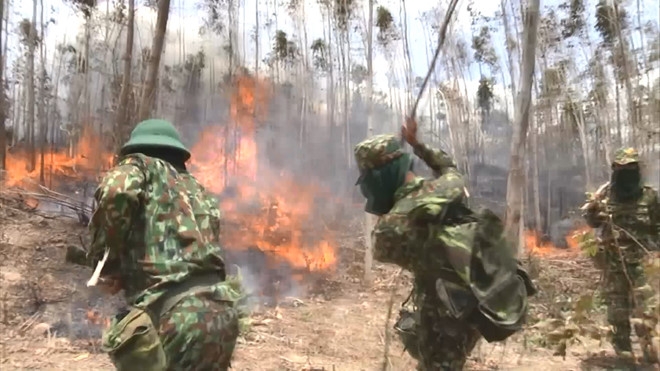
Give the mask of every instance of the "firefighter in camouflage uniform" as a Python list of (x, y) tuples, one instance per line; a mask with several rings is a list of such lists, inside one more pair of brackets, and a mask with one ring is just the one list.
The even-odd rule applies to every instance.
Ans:
[(657, 257), (657, 253), (660, 248), (660, 205), (657, 191), (643, 184), (638, 151), (632, 148), (623, 148), (616, 151), (612, 167), (611, 181), (600, 187), (596, 193), (590, 197), (583, 208), (586, 221), (593, 228), (598, 228), (598, 249), (594, 257), (597, 265), (604, 273), (604, 289), (603, 295), (607, 305), (607, 320), (611, 327), (611, 342), (616, 353), (623, 358), (632, 358), (631, 327), (635, 329), (646, 361), (657, 362), (657, 350), (653, 345), (658, 317), (657, 299), (648, 300), (653, 294), (653, 285), (658, 290), (659, 282), (650, 282), (650, 286), (646, 283), (643, 261)]
[(403, 152), (397, 138), (392, 135), (378, 135), (359, 143), (355, 148), (355, 156), (360, 172), (358, 182), (361, 192), (366, 199), (365, 211), (380, 217), (372, 233), (375, 260), (395, 264), (414, 273), (414, 287), (408, 300), (403, 304), (395, 328), (410, 355), (418, 360), (418, 370), (462, 370), (467, 358), (482, 335), (488, 342), (503, 340), (520, 329), (527, 312), (527, 297), (536, 291), (514, 256), (512, 246), (505, 241), (501, 220), (487, 210), (476, 213), (467, 207), (464, 180), (450, 156), (443, 151), (430, 148), (416, 139), (417, 126), (415, 121), (409, 119), (402, 129), (404, 138), (413, 147), (414, 151), (434, 172), (435, 179), (424, 179), (413, 174), (411, 155)]
[(103, 338), (103, 345), (118, 370), (162, 371), (167, 370), (228, 370), (239, 332), (239, 319), (242, 315), (240, 303), (243, 297), (237, 278), (227, 276), (220, 239), (220, 214), (217, 201), (187, 172), (185, 163), (191, 154), (182, 143), (174, 126), (167, 121), (151, 119), (138, 124), (121, 150), (118, 164), (105, 175), (95, 194), (98, 206), (89, 224), (93, 240), (88, 255), (88, 264), (95, 265), (107, 255), (101, 288), (112, 295), (123, 289), (130, 308), (116, 315)]

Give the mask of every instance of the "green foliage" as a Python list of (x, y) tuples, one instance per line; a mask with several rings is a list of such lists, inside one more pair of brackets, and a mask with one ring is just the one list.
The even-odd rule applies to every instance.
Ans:
[(590, 60), (588, 67), (588, 74), (592, 77), (593, 85), (591, 90), (589, 93), (589, 99), (598, 106), (602, 106), (606, 104), (609, 85), (609, 81), (606, 75), (602, 59), (603, 57), (603, 52), (602, 48), (597, 48), (594, 55)]
[(573, 234), (573, 237), (578, 243), (579, 248), (589, 257), (595, 257), (598, 250), (598, 246), (596, 238), (594, 233), (592, 229), (582, 231), (578, 231)]
[(561, 120), (564, 125), (566, 130), (576, 135), (577, 135), (579, 129), (577, 120), (580, 114), (581, 107), (579, 103), (574, 101), (569, 97), (568, 97), (562, 102)]
[(195, 54), (188, 54), (185, 61), (184, 65), (184, 69), (189, 72), (198, 72), (202, 70), (206, 67), (205, 63), (206, 59), (206, 55), (202, 49)]
[[(620, 84), (625, 80), (627, 72), (630, 76), (634, 76), (638, 73), (636, 65), (633, 60), (633, 56), (627, 52), (627, 47), (623, 48), (619, 47), (619, 41), (617, 40), (612, 48), (612, 52), (611, 54), (610, 61), (613, 67), (615, 77)], [(623, 42), (626, 43), (625, 39)]]
[(378, 27), (380, 32), (384, 33), (388, 31), (392, 28), (394, 24), (394, 20), (391, 13), (388, 9), (383, 6), (378, 6), (376, 10), (376, 27)]
[(559, 64), (558, 66), (554, 66), (543, 70), (540, 84), (543, 95), (547, 97), (555, 97), (559, 95), (562, 91), (566, 85), (566, 73), (565, 69), (563, 65)]
[(323, 71), (324, 72), (328, 70), (329, 66), (329, 62), (327, 56), (327, 47), (325, 42), (322, 38), (318, 38), (312, 42), (310, 48), (312, 51), (313, 64), (315, 68), (319, 71)]
[(468, 46), (465, 40), (461, 38), (456, 41), (455, 49), (456, 51), (456, 56), (457, 60), (461, 62), (462, 64), (466, 66), (470, 64), (470, 57), (468, 51)]
[(558, 49), (562, 39), (560, 23), (555, 9), (550, 8), (539, 21), (538, 36), (538, 44), (539, 48), (543, 53), (547, 53), (548, 50), (554, 50)]
[(339, 30), (346, 32), (348, 31), (348, 26), (354, 14), (355, 2), (354, 0), (334, 0), (334, 13), (336, 24)]
[(484, 25), (481, 28), (478, 34), (473, 36), (472, 43), (472, 47), (474, 51), (474, 59), (479, 63), (483, 63), (490, 67), (493, 72), (498, 71), (498, 57), (493, 46), (491, 32), (489, 27)]
[(278, 30), (276, 33), (274, 42), (273, 51), (276, 59), (282, 62), (288, 63), (293, 62), (296, 58), (298, 54), (298, 49), (294, 42), (290, 41), (287, 34), (283, 30)]
[(596, 12), (595, 16), (596, 20), (595, 28), (600, 34), (604, 44), (608, 46), (612, 46), (617, 37), (619, 27), (622, 30), (627, 28), (626, 13), (624, 9), (617, 6), (616, 8), (610, 4), (610, 0), (600, 0), (596, 6)]
[(303, 0), (288, 0), (288, 2), (286, 5), (288, 12), (291, 14), (295, 13), (300, 8), (302, 1)]
[[(229, 4), (226, 0), (203, 0), (199, 7), (207, 14), (204, 18), (204, 24), (200, 30), (200, 34), (203, 34), (207, 32), (212, 32), (216, 34), (220, 34), (225, 31), (226, 27), (225, 22)], [(157, 4), (157, 0), (153, 0), (156, 6)]]
[(39, 45), (40, 41), (39, 34), (36, 27), (32, 23), (29, 19), (25, 18), (19, 23), (19, 31), (21, 43), (27, 46), (29, 45), (30, 38), (30, 34), (31, 30), (34, 34), (35, 40), (35, 46)]
[(560, 8), (569, 10), (566, 18), (561, 20), (562, 31), (562, 35), (565, 39), (574, 36), (583, 32), (586, 24), (585, 17), (584, 19), (585, 9), (584, 0), (570, 0), (569, 2), (559, 5)]
[(97, 0), (66, 0), (64, 1), (74, 6), (77, 10), (81, 12), (85, 18), (89, 19), (93, 10), (97, 5)]
[(387, 46), (393, 41), (398, 40), (400, 37), (392, 15), (390, 11), (386, 7), (382, 6), (378, 6), (376, 10), (376, 26), (378, 29), (377, 39), (378, 43), (383, 46)]
[(366, 80), (368, 72), (367, 68), (365, 66), (358, 64), (354, 64), (351, 69), (351, 79), (354, 84), (359, 85)]

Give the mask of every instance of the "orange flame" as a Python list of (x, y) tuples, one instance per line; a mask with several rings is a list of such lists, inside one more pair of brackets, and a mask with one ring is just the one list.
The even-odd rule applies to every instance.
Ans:
[(525, 231), (524, 240), (525, 238), (525, 244), (527, 251), (533, 254), (544, 256), (555, 255), (563, 251), (577, 252), (580, 248), (578, 239), (577, 237), (580, 233), (589, 229), (589, 227), (585, 226), (574, 229), (565, 236), (567, 248), (555, 246), (550, 240), (546, 240), (538, 236), (537, 232), (532, 230)]
[[(44, 180), (46, 185), (53, 186), (53, 182), (66, 177), (79, 179), (81, 178), (92, 179), (101, 171), (111, 167), (113, 160), (113, 155), (104, 153), (101, 139), (91, 127), (85, 126), (74, 150), (74, 155), (70, 156), (66, 150), (59, 150), (47, 151), (44, 155)], [(7, 153), (7, 168), (5, 174), (4, 185), (8, 187), (18, 186), (29, 187), (31, 182), (38, 182), (40, 177), (42, 163), (40, 154), (36, 153), (35, 165), (32, 170), (29, 153), (24, 150), (19, 150)]]
[[(241, 227), (226, 229), (223, 233), (224, 242), (230, 248), (240, 248), (257, 247), (262, 250), (274, 253), (285, 259), (294, 267), (312, 270), (325, 270), (333, 267), (336, 262), (333, 236), (324, 231), (319, 239), (317, 231), (306, 231), (309, 224), (314, 221), (312, 206), (320, 190), (311, 185), (303, 186), (283, 174), (274, 174), (265, 169), (258, 169), (258, 147), (255, 139), (256, 119), (263, 117), (268, 103), (269, 87), (263, 82), (243, 74), (236, 79), (235, 92), (231, 97), (231, 115), (233, 126), (211, 127), (203, 131), (200, 139), (192, 149), (191, 172), (213, 193), (222, 193), (230, 183), (236, 195), (231, 198), (222, 198), (221, 208), (229, 219)], [(247, 211), (256, 201), (260, 207), (256, 210)], [(235, 145), (233, 153), (229, 153), (232, 148), (232, 138)], [(316, 238), (310, 239), (309, 234), (317, 234)], [(267, 184), (265, 179), (272, 181)]]
[(89, 308), (86, 312), (86, 319), (88, 323), (101, 326), (105, 328), (109, 328), (111, 323), (111, 319), (107, 317), (102, 316), (98, 311), (90, 309)]
[[(191, 150), (192, 158), (189, 165), (192, 173), (208, 190), (215, 194), (222, 194), (230, 183), (236, 194), (233, 198), (223, 197), (220, 205), (226, 221), (238, 228), (226, 228), (223, 232), (223, 243), (228, 248), (240, 249), (255, 247), (278, 255), (295, 267), (313, 270), (325, 270), (333, 268), (336, 262), (334, 238), (329, 232), (314, 230), (310, 227), (315, 220), (312, 208), (315, 198), (321, 191), (313, 185), (302, 185), (283, 174), (273, 174), (266, 169), (259, 168), (256, 138), (256, 120), (265, 116), (270, 89), (265, 82), (242, 74), (236, 79), (233, 93), (230, 97), (230, 125), (218, 125), (205, 128)], [(75, 156), (69, 156), (66, 151), (53, 151), (45, 156), (46, 185), (53, 181), (67, 177), (80, 179), (86, 171), (95, 176), (112, 165), (113, 155), (103, 153), (101, 139), (90, 129), (85, 129), (75, 149)], [(9, 166), (5, 175), (5, 186), (26, 186), (28, 180), (38, 182), (40, 173), (40, 162), (36, 165), (35, 170), (30, 170), (27, 152), (23, 151), (10, 154), (7, 162)], [(250, 212), (246, 206), (256, 204), (260, 207)]]

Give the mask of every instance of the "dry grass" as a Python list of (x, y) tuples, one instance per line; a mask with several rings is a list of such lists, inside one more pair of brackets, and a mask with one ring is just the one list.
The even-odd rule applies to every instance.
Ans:
[[(75, 306), (93, 306), (105, 315), (111, 315), (112, 301), (106, 298), (99, 299), (85, 290), (84, 283), (89, 271), (66, 264), (64, 258), (67, 244), (80, 244), (79, 233), (83, 230), (69, 220), (47, 219), (36, 216), (14, 204), (9, 209), (0, 205), (0, 221), (3, 227), (0, 236), (0, 285), (2, 292), (0, 310), (0, 370), (27, 369), (62, 370), (78, 369), (113, 370), (106, 356), (98, 351), (98, 334), (88, 336), (86, 340), (56, 336), (58, 329), (55, 323), (64, 319), (69, 323), (78, 321)], [(234, 369), (244, 371), (295, 370), (316, 370), (375, 371), (381, 369), (386, 339), (386, 317), (391, 296), (394, 291), (392, 314), (387, 329), (393, 326), (399, 306), (409, 293), (410, 276), (405, 273), (398, 277), (396, 267), (376, 265), (375, 280), (371, 287), (365, 288), (358, 281), (362, 275), (360, 243), (353, 237), (343, 242), (341, 255), (343, 262), (335, 277), (319, 288), (324, 294), (310, 297), (287, 298), (276, 308), (255, 308), (248, 331), (239, 340), (233, 363)], [(546, 343), (543, 331), (533, 326), (546, 318), (560, 317), (580, 296), (594, 292), (598, 275), (589, 262), (573, 253), (534, 258), (532, 263), (539, 276), (535, 279), (541, 291), (532, 303), (529, 329), (501, 344), (480, 343), (471, 356), (467, 368), (471, 370), (596, 370), (612, 367), (610, 347), (595, 340), (586, 339), (567, 348), (565, 356), (552, 356), (554, 348)], [(398, 338), (393, 335), (388, 356), (388, 369), (394, 371), (415, 369), (415, 363), (403, 350)], [(602, 312), (594, 310), (594, 322), (598, 324)], [(28, 291), (30, 282), (39, 286)], [(37, 310), (35, 302), (41, 302)]]

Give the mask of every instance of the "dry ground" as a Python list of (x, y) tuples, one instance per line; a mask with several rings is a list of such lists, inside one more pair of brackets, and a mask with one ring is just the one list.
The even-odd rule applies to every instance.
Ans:
[[(102, 327), (90, 323), (86, 313), (88, 309), (96, 310), (103, 316), (109, 316), (120, 303), (119, 299), (103, 298), (83, 286), (91, 271), (64, 262), (66, 247), (71, 244), (80, 244), (84, 230), (73, 220), (40, 216), (25, 210), (22, 204), (13, 200), (0, 200), (0, 370), (34, 369), (49, 370), (113, 370), (106, 356), (97, 349)], [(381, 370), (385, 342), (399, 306), (408, 294), (409, 278), (405, 275), (397, 276), (397, 269), (377, 265), (374, 283), (366, 289), (358, 281), (361, 274), (359, 243), (354, 239), (347, 239), (342, 246), (342, 262), (339, 271), (314, 295), (297, 298), (285, 298), (277, 308), (255, 308), (250, 330), (240, 338), (234, 359), (234, 369), (247, 371), (288, 370), (343, 370)], [(533, 323), (556, 314), (584, 293), (592, 293), (599, 277), (585, 260), (573, 253), (565, 253), (533, 260), (532, 270), (542, 291), (532, 303), (530, 328), (501, 345), (480, 344), (471, 356), (467, 370), (572, 370), (633, 369), (614, 362), (608, 346), (595, 340), (582, 339), (568, 348), (565, 357), (553, 356), (553, 350), (541, 346), (545, 343), (543, 334), (533, 327)], [(415, 370), (415, 363), (404, 353), (398, 339), (392, 338), (389, 358), (390, 370)], [(395, 294), (391, 323), (385, 326), (388, 305), (393, 289)], [(592, 316), (597, 320), (601, 314), (597, 310)]]

